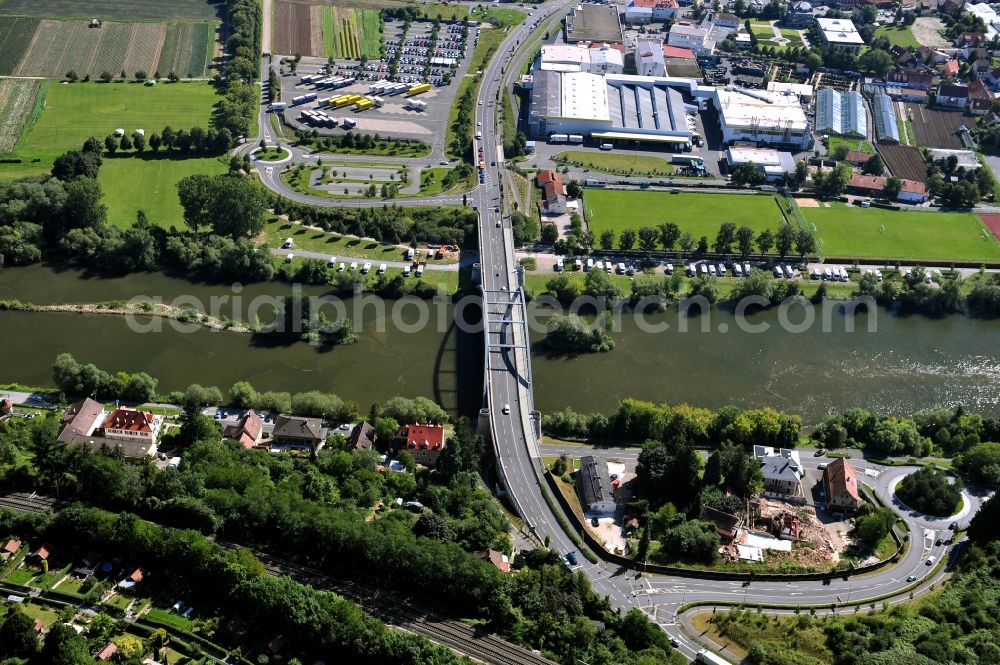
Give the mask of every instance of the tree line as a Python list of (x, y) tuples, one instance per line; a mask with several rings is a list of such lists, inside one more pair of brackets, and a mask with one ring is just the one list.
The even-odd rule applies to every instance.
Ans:
[(103, 142), (104, 150), (110, 155), (115, 155), (119, 150), (124, 151), (134, 150), (134, 154), (142, 154), (147, 148), (156, 155), (162, 147), (166, 152), (175, 151), (182, 154), (194, 153), (211, 154), (223, 154), (235, 145), (233, 135), (228, 128), (217, 129), (213, 127), (206, 129), (200, 126), (194, 126), (189, 130), (181, 129), (175, 130), (167, 125), (160, 133), (151, 133), (147, 138), (144, 133), (135, 132), (130, 136), (127, 132), (118, 137), (111, 135), (106, 136)]

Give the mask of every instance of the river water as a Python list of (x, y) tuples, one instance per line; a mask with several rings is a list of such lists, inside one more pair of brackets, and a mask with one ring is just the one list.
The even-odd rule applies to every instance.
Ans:
[[(624, 396), (717, 408), (726, 404), (773, 407), (799, 415), (810, 425), (826, 414), (859, 405), (880, 413), (905, 415), (929, 406), (961, 404), (985, 415), (1000, 415), (1000, 324), (957, 316), (933, 320), (918, 316), (899, 317), (882, 310), (850, 316), (855, 332), (847, 332), (848, 318), (834, 306), (826, 333), (819, 321), (802, 333), (783, 329), (777, 309), (740, 318), (724, 308), (715, 308), (707, 315), (683, 321), (676, 310), (645, 317), (647, 324), (669, 326), (667, 332), (645, 333), (631, 316), (623, 317), (613, 352), (567, 358), (533, 354), (536, 406), (544, 413), (570, 406), (579, 411), (611, 411)], [(226, 388), (245, 379), (261, 390), (325, 390), (357, 402), (363, 410), (394, 395), (430, 395), (451, 410), (475, 408), (481, 388), (481, 353), (476, 336), (459, 334), (454, 327), (430, 325), (412, 333), (364, 316), (358, 344), (324, 350), (307, 344), (204, 329), (182, 334), (165, 324), (161, 333), (135, 333), (123, 317), (66, 313), (0, 312), (0, 346), (4, 351), (0, 381), (51, 386), (51, 363), (61, 351), (109, 370), (146, 371), (160, 379), (159, 392), (180, 389), (194, 382)], [(234, 293), (228, 285), (194, 284), (154, 272), (113, 279), (84, 278), (78, 271), (33, 266), (0, 270), (0, 298), (40, 304), (126, 300), (137, 294), (162, 296), (165, 302), (185, 294), (206, 302), (211, 295)], [(287, 285), (266, 282), (239, 290), (246, 302), (257, 296), (280, 296), (290, 292)], [(767, 327), (763, 332), (747, 333), (739, 325)], [(304, 287), (305, 294), (322, 295), (323, 287)], [(790, 311), (788, 319), (800, 322), (801, 312)]]

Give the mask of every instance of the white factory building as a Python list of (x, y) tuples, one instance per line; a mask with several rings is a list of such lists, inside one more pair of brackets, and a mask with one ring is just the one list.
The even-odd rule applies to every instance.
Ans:
[(780, 152), (774, 149), (739, 147), (729, 147), (727, 151), (727, 161), (730, 171), (734, 168), (741, 165), (751, 163), (766, 176), (768, 182), (774, 182), (783, 181), (785, 173), (793, 173), (795, 169), (795, 163), (792, 155), (787, 152)]
[(539, 69), (548, 71), (571, 72), (580, 72), (620, 74), (624, 71), (624, 56), (622, 52), (606, 44), (593, 48), (574, 45), (560, 44), (542, 46), (539, 63)]
[(741, 88), (736, 86), (727, 86), (714, 89), (712, 96), (713, 105), (717, 109), (724, 143), (751, 142), (761, 145), (778, 145), (798, 149), (809, 149), (812, 145), (811, 125), (797, 95), (793, 93), (783, 93)]
[(816, 18), (816, 23), (823, 40), (832, 46), (840, 49), (855, 52), (859, 52), (865, 43), (863, 39), (850, 19)]
[(698, 84), (690, 79), (617, 75), (604, 76), (582, 72), (537, 71), (534, 77), (529, 115), (529, 126), (532, 136), (545, 138), (553, 134), (569, 134), (582, 135), (598, 142), (618, 140), (645, 141), (669, 144), (680, 150), (688, 149), (696, 132), (696, 124), (692, 115), (698, 110), (697, 102), (687, 103), (681, 91), (693, 92)]

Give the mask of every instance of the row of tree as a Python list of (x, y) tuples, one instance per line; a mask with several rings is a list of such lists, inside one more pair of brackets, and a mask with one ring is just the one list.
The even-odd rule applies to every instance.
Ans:
[[(678, 246), (684, 254), (706, 254), (710, 249), (718, 254), (730, 255), (735, 252), (744, 258), (748, 257), (757, 249), (762, 256), (774, 250), (782, 258), (791, 254), (793, 250), (801, 257), (814, 253), (816, 249), (815, 239), (807, 229), (795, 229), (789, 224), (782, 224), (776, 233), (769, 229), (764, 229), (755, 234), (751, 227), (745, 225), (738, 227), (732, 222), (723, 223), (710, 246), (708, 236), (703, 236), (696, 242), (691, 232), (682, 232), (676, 223), (666, 222), (657, 227), (642, 227), (637, 230), (626, 228), (617, 237), (618, 250), (633, 250), (636, 246), (646, 252), (652, 252), (661, 247), (666, 251), (674, 251)], [(616, 235), (614, 230), (606, 229), (599, 235), (599, 247), (606, 251), (615, 249)]]
[(230, 129), (223, 127), (220, 131), (211, 126), (207, 129), (196, 125), (189, 130), (180, 129), (176, 130), (167, 125), (160, 134), (152, 133), (147, 137), (142, 133), (135, 132), (131, 137), (126, 133), (119, 137), (111, 135), (106, 136), (103, 143), (105, 151), (112, 156), (119, 150), (123, 151), (134, 150), (137, 155), (143, 153), (147, 146), (155, 154), (162, 148), (167, 151), (175, 150), (180, 153), (222, 154), (233, 147), (234, 139)]

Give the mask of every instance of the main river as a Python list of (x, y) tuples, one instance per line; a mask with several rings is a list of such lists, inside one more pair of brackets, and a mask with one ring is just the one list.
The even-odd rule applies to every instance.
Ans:
[[(770, 406), (801, 415), (806, 424), (816, 423), (825, 414), (860, 405), (881, 413), (906, 414), (928, 406), (960, 404), (986, 415), (1000, 415), (1000, 324), (956, 316), (938, 320), (893, 316), (884, 310), (852, 316), (855, 332), (847, 332), (847, 318), (835, 307), (826, 333), (819, 320), (802, 333), (785, 330), (775, 309), (738, 319), (729, 310), (714, 308), (709, 315), (687, 320), (688, 333), (679, 331), (683, 322), (675, 310), (645, 317), (648, 324), (669, 326), (665, 332), (643, 332), (633, 317), (624, 316), (613, 352), (566, 358), (533, 355), (536, 406), (544, 413), (570, 406), (581, 411), (610, 410), (626, 395), (663, 402), (684, 402), (714, 408), (730, 403), (745, 406)], [(51, 365), (57, 353), (65, 352), (109, 370), (143, 370), (160, 379), (159, 392), (182, 388), (194, 382), (227, 388), (238, 380), (248, 380), (261, 390), (325, 390), (358, 402), (362, 409), (394, 395), (430, 395), (450, 409), (475, 407), (480, 387), (478, 338), (435, 323), (437, 313), (450, 317), (454, 309), (449, 304), (432, 313), (432, 323), (412, 332), (387, 323), (383, 329), (367, 314), (357, 344), (324, 350), (300, 342), (290, 343), (257, 336), (201, 329), (183, 334), (164, 324), (162, 332), (136, 333), (123, 317), (66, 313), (0, 312), (1, 381), (51, 386)], [(75, 271), (33, 266), (0, 270), (0, 298), (39, 304), (98, 302), (128, 299), (140, 293), (169, 300), (185, 294), (206, 303), (212, 295), (233, 294), (229, 286), (197, 285), (155, 273), (112, 279), (87, 279)], [(257, 296), (279, 296), (290, 292), (287, 284), (267, 283), (248, 286), (238, 293), (247, 303)], [(750, 333), (740, 327), (764, 324), (766, 331)], [(797, 324), (803, 317), (798, 307), (787, 317)], [(305, 287), (305, 294), (322, 295), (322, 287)], [(404, 311), (404, 321), (415, 321), (416, 312)], [(869, 316), (876, 317), (869, 333)]]

